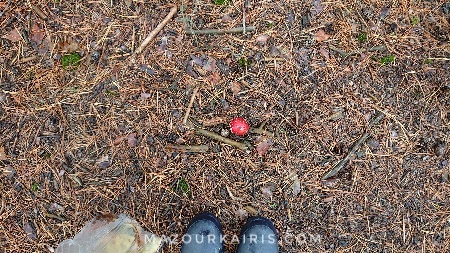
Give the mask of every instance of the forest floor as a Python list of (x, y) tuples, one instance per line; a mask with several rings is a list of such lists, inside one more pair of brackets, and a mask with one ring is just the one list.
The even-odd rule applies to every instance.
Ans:
[[(37, 0), (21, 1), (0, 1), (0, 252), (53, 252), (61, 241), (72, 237), (90, 220), (102, 213), (125, 213), (135, 219), (147, 230), (160, 235), (182, 234), (193, 215), (202, 211), (212, 211), (222, 221), (225, 234), (236, 235), (248, 216), (260, 215), (272, 219), (280, 235), (281, 252), (450, 252), (450, 185), (449, 180), (450, 106), (450, 1), (385, 1), (357, 0), (331, 1), (247, 0), (243, 1), (201, 0), (169, 2), (152, 0), (98, 1)], [(254, 130), (242, 137), (229, 133), (229, 121), (236, 117), (244, 117)], [(139, 54), (133, 53), (168, 14), (174, 3), (178, 11)], [(200, 134), (194, 129), (202, 129), (225, 136), (246, 146), (247, 150)], [(202, 35), (195, 30), (214, 29), (224, 31), (245, 26), (245, 32)], [(348, 161), (336, 174), (324, 180), (325, 175), (347, 156)], [(167, 244), (162, 252), (179, 252), (180, 243)], [(233, 252), (237, 245), (226, 243), (227, 252)], [(371, 124), (378, 115), (385, 115), (381, 120)], [(362, 147), (355, 146), (359, 139)]]

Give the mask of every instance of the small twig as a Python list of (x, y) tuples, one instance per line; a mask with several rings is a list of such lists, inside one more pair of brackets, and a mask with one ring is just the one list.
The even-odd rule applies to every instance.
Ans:
[(18, 62), (23, 63), (24, 63), (35, 60), (36, 58), (37, 60), (37, 56), (31, 56), (29, 57), (23, 58)]
[(166, 147), (166, 149), (170, 150), (175, 151), (186, 153), (203, 153), (208, 151), (209, 147), (206, 145), (180, 145), (168, 144)]
[(348, 56), (349, 55), (348, 53), (333, 46), (329, 46), (330, 49), (340, 54), (342, 58), (344, 58)]
[(5, 203), (4, 199), (2, 199), (0, 211), (0, 216), (2, 214), (4, 209)]
[(161, 23), (153, 30), (141, 44), (134, 53), (136, 55), (142, 52), (143, 50), (150, 42), (162, 29), (172, 18), (176, 13), (177, 11), (177, 6), (173, 6), (170, 11)]
[(0, 17), (4, 16), (2, 15), (4, 14), (11, 4), (12, 0), (9, 0), (8, 3), (2, 12), (0, 12)]
[(66, 219), (57, 215), (56, 215), (49, 213), (44, 213), (44, 214), (46, 217), (56, 219), (62, 222), (66, 220)]
[(199, 86), (197, 86), (196, 88), (195, 86), (193, 93), (189, 102), (187, 110), (185, 115), (183, 119), (183, 124), (185, 124), (186, 126), (187, 120), (188, 118), (195, 99), (197, 93), (199, 89)]
[(241, 33), (245, 31), (246, 32), (250, 32), (255, 31), (255, 27), (253, 26), (250, 26), (246, 27), (240, 27), (234, 28), (227, 30), (212, 29), (194, 30), (186, 30), (186, 34), (191, 35), (201, 35), (214, 34), (219, 35), (229, 33)]
[(372, 127), (383, 119), (385, 115), (383, 115), (385, 114), (380, 112), (375, 119), (372, 120), (369, 124), (369, 128), (366, 133), (363, 134), (355, 144), (351, 150), (346, 156), (346, 157), (333, 167), (334, 168), (322, 177), (322, 180), (325, 180), (336, 175), (347, 163), (350, 159), (357, 151), (365, 141), (366, 141), (370, 134), (369, 132)]
[(46, 14), (38, 7), (34, 5), (31, 5), (31, 9), (42, 19), (46, 21), (48, 18)]
[(229, 187), (228, 186), (227, 184), (226, 186), (227, 192), (228, 192), (231, 199), (235, 201), (242, 201), (242, 198), (236, 197), (233, 195)]
[(246, 144), (238, 142), (228, 138), (222, 136), (213, 132), (199, 128), (194, 128), (196, 134), (200, 135), (216, 140), (235, 147), (240, 149), (246, 151), (248, 150), (248, 146)]

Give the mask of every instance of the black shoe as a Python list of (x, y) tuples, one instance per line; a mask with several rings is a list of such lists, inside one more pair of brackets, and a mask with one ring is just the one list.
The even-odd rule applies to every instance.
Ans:
[(279, 253), (278, 239), (278, 235), (274, 226), (272, 222), (266, 218), (258, 217), (249, 218), (241, 231), (240, 240), (237, 251), (237, 253)]
[(183, 242), (181, 250), (181, 253), (223, 253), (223, 249), (222, 230), (220, 222), (212, 213), (205, 212), (197, 215), (192, 219), (189, 225), (186, 233), (183, 237)]

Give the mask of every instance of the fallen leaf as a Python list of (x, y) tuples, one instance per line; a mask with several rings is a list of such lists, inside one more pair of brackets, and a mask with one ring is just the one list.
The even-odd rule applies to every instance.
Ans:
[(122, 136), (118, 136), (113, 142), (114, 145), (117, 145), (121, 143), (121, 142), (126, 138)]
[(219, 73), (217, 72), (213, 72), (209, 77), (208, 75), (208, 80), (213, 84), (218, 84), (220, 82), (221, 78)]
[(273, 196), (273, 194), (272, 187), (268, 186), (266, 187), (262, 187), (261, 190), (262, 194), (267, 198), (272, 198)]
[(259, 43), (264, 44), (268, 40), (270, 36), (266, 34), (261, 34), (263, 35), (258, 35), (260, 36), (256, 37), (255, 41)]
[(8, 34), (3, 36), (2, 38), (4, 38), (11, 41), (12, 42), (17, 42), (21, 40), (22, 38), (20, 34), (17, 29), (12, 29)]
[(332, 197), (328, 197), (321, 200), (325, 203), (332, 202), (334, 200), (334, 196), (330, 196)]
[(5, 147), (0, 146), (0, 160), (6, 160), (7, 159), (6, 154), (4, 148)]
[(141, 99), (144, 100), (145, 100), (151, 97), (151, 94), (143, 92), (142, 92), (140, 96)]
[(62, 211), (64, 208), (60, 205), (57, 203), (52, 203), (48, 209), (49, 212), (52, 213), (56, 211)]
[(79, 44), (76, 42), (70, 42), (64, 41), (66, 42), (60, 42), (59, 45), (60, 49), (61, 47), (61, 51), (66, 52), (73, 52), (79, 49)]
[(205, 71), (214, 72), (216, 69), (216, 60), (213, 58), (209, 58), (205, 65), (204, 64), (203, 68)]
[(132, 148), (136, 147), (137, 143), (136, 134), (134, 133), (130, 133), (132, 134), (129, 134), (127, 138), (128, 146)]
[(222, 22), (224, 22), (224, 23), (232, 21), (232, 18), (227, 14), (222, 17)]
[(323, 11), (323, 7), (321, 1), (319, 0), (314, 0), (312, 3), (312, 5), (310, 9), (311, 16), (314, 17), (319, 14)]
[(186, 67), (186, 73), (192, 77), (194, 78), (198, 78), (198, 74), (195, 72), (193, 68), (194, 60), (191, 60), (187, 62)]
[(35, 23), (31, 29), (30, 40), (34, 42), (38, 45), (40, 45), (41, 44), (44, 37), (44, 30), (41, 29), (38, 24)]
[(96, 165), (101, 169), (104, 169), (110, 166), (111, 164), (111, 160), (110, 162), (109, 157), (110, 156), (106, 155), (101, 157), (96, 161)]
[(300, 192), (301, 190), (300, 185), (301, 187), (300, 181), (297, 175), (295, 175), (293, 184), (292, 185), (292, 192), (294, 196), (297, 196)]
[(231, 82), (230, 85), (231, 92), (236, 96), (241, 91), (241, 87), (239, 83), (237, 82)]
[(33, 225), (29, 222), (25, 223), (23, 227), (24, 231), (27, 235), (29, 238), (34, 240), (38, 238), (37, 237), (36, 231)]
[(206, 56), (204, 55), (199, 56), (201, 57), (197, 57), (194, 55), (190, 55), (192, 62), (192, 63), (203, 67), (205, 65), (206, 61)]
[(270, 147), (273, 143), (273, 141), (269, 139), (265, 138), (258, 143), (258, 144), (256, 148), (258, 155), (265, 155), (269, 149)]
[(236, 215), (242, 220), (246, 220), (247, 219), (249, 215), (247, 211), (244, 209), (240, 209), (236, 211)]
[(253, 207), (251, 206), (245, 206), (243, 209), (247, 211), (251, 216), (255, 216), (258, 215), (259, 212)]
[(326, 34), (324, 30), (323, 29), (319, 29), (315, 34), (314, 36), (316, 40), (316, 41), (321, 42), (322, 42), (329, 39), (330, 37), (330, 35)]
[(389, 14), (390, 12), (390, 8), (386, 7), (383, 7), (380, 14), (380, 19), (382, 20), (386, 18)]

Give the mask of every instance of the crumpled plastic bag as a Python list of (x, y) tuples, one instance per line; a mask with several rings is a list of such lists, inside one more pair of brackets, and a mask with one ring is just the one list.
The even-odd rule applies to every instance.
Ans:
[(144, 231), (136, 221), (124, 214), (116, 215), (107, 214), (109, 215), (101, 215), (95, 218), (85, 225), (79, 233), (72, 239), (65, 240), (59, 244), (56, 253), (142, 253), (155, 253), (159, 251), (162, 242), (161, 238), (151, 233)]

